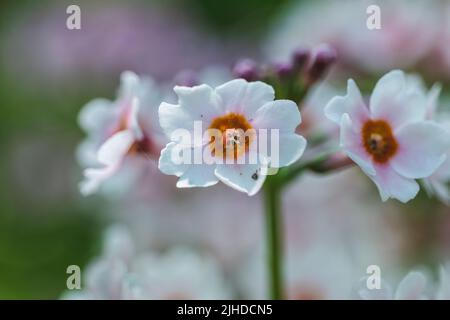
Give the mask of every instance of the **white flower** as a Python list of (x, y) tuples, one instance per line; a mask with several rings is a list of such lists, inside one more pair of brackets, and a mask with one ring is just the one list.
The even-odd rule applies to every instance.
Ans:
[(358, 292), (361, 299), (368, 300), (423, 300), (428, 298), (425, 292), (426, 291), (427, 277), (422, 272), (416, 271), (411, 271), (399, 283), (395, 291), (392, 288), (386, 281), (382, 280), (380, 289), (367, 289), (367, 278), (362, 279), (360, 284), (362, 288)]
[[(176, 86), (174, 90), (178, 96), (178, 105), (163, 103), (159, 107), (160, 125), (171, 141), (161, 153), (159, 167), (162, 173), (179, 176), (177, 187), (204, 187), (213, 185), (220, 181), (237, 190), (253, 195), (259, 191), (265, 179), (269, 165), (274, 168), (290, 165), (301, 156), (306, 146), (306, 140), (293, 132), (302, 120), (296, 104), (288, 100), (274, 100), (274, 91), (272, 87), (262, 82), (248, 82), (242, 79), (235, 79), (213, 89), (206, 84), (193, 87), (182, 87)], [(203, 155), (201, 163), (190, 164), (177, 162), (174, 156), (180, 152), (184, 154), (188, 152)], [(265, 151), (260, 144), (264, 139), (261, 129), (266, 130), (266, 135), (269, 145)], [(279, 152), (268, 154), (268, 150), (274, 145), (279, 148)], [(273, 131), (279, 134), (279, 141), (271, 141)], [(180, 129), (184, 130), (184, 137), (176, 136)], [(197, 124), (201, 124), (200, 136), (196, 130)], [(211, 132), (219, 133), (214, 137)]]
[[(311, 243), (307, 245), (298, 245), (287, 252), (284, 267), (284, 298), (292, 300), (320, 300), (349, 299), (351, 295), (352, 286), (355, 280), (352, 280), (355, 269), (350, 256), (340, 244), (334, 243)], [(238, 275), (238, 282), (246, 299), (265, 299), (269, 298), (267, 275), (266, 260), (260, 249), (256, 254), (251, 255), (249, 260), (244, 264)]]
[(230, 289), (224, 280), (217, 263), (209, 257), (186, 248), (175, 248), (170, 251), (162, 255), (160, 254), (148, 253), (139, 257), (134, 261), (133, 268), (133, 272), (138, 275), (137, 280), (131, 290), (137, 293), (135, 298), (140, 299), (225, 299), (232, 298)]
[[(430, 176), (423, 180), (423, 184), (429, 195), (434, 195), (445, 204), (450, 205), (450, 190), (449, 186), (450, 180), (450, 146), (446, 152), (447, 157), (443, 164)], [(448, 131), (448, 135), (450, 136), (450, 113), (442, 111), (438, 113), (438, 100), (441, 89), (441, 84), (434, 84), (427, 95), (427, 119), (435, 121)], [(418, 86), (419, 90), (425, 91), (423, 83), (419, 81), (416, 85)]]
[(104, 181), (117, 174), (127, 159), (137, 155), (148, 161), (148, 158), (155, 158), (161, 149), (162, 137), (157, 119), (158, 92), (151, 78), (140, 78), (135, 74), (128, 71), (121, 74), (121, 84), (117, 99), (112, 102), (105, 99), (96, 99), (88, 103), (81, 111), (79, 117), (80, 126), (87, 132), (88, 136), (78, 149), (77, 153), (80, 163), (87, 168), (84, 172), (85, 179), (80, 185), (81, 192), (85, 195), (95, 192)]
[(128, 230), (122, 226), (118, 225), (111, 228), (107, 231), (102, 255), (93, 262), (86, 270), (82, 290), (75, 293), (71, 291), (64, 294), (63, 299), (198, 299), (226, 299), (231, 298), (231, 291), (224, 279), (221, 271), (215, 260), (206, 255), (183, 247), (172, 249), (164, 254), (150, 251), (138, 252)]
[(415, 197), (419, 190), (419, 186), (415, 179), (426, 178), (433, 174), (445, 160), (450, 141), (448, 132), (432, 121), (426, 120), (426, 112), (427, 98), (423, 93), (406, 84), (405, 76), (403, 72), (396, 70), (390, 72), (381, 78), (376, 85), (370, 98), (369, 108), (365, 103), (358, 88), (353, 80), (348, 81), (347, 96), (333, 98), (325, 108), (325, 113), (328, 118), (340, 125), (340, 145), (346, 153), (374, 182), (377, 186), (383, 202), (392, 197), (405, 203)]

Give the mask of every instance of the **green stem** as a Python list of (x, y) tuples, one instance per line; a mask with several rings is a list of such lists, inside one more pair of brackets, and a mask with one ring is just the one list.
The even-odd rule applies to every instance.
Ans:
[(331, 159), (332, 152), (328, 151), (317, 155), (313, 158), (296, 165), (281, 169), (279, 173), (275, 175), (269, 175), (266, 179), (264, 186), (265, 212), (266, 214), (266, 240), (267, 268), (271, 299), (276, 300), (282, 299), (284, 294), (282, 273), (283, 249), (282, 242), (283, 238), (282, 227), (281, 195), (283, 188), (300, 176), (307, 169), (316, 172), (327, 172), (345, 167), (353, 163), (348, 157), (338, 159)]
[(277, 176), (268, 176), (264, 186), (265, 196), (266, 223), (267, 251), (268, 272), (270, 288), (271, 299), (275, 300), (279, 300), (283, 298), (282, 257), (282, 234), (281, 230), (282, 226), (282, 219), (280, 207), (281, 203), (280, 198), (280, 186), (276, 177)]

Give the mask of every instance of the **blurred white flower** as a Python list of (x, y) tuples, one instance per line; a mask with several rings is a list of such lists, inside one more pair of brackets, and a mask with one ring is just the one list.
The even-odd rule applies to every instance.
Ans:
[(381, 285), (380, 289), (367, 289), (367, 279), (362, 279), (360, 283), (361, 289), (359, 289), (358, 293), (361, 299), (368, 300), (423, 300), (429, 298), (426, 293), (427, 277), (422, 272), (416, 271), (412, 271), (407, 274), (400, 282), (395, 290), (385, 281), (381, 279)]
[(415, 179), (426, 178), (433, 174), (446, 159), (446, 155), (450, 142), (448, 132), (434, 122), (425, 120), (426, 113), (427, 97), (421, 92), (407, 85), (404, 73), (396, 69), (383, 76), (377, 83), (370, 98), (370, 108), (366, 107), (358, 88), (353, 80), (348, 80), (347, 95), (343, 97), (334, 97), (325, 108), (325, 115), (331, 120), (340, 125), (340, 142), (341, 146), (348, 156), (359, 165), (364, 172), (372, 179), (377, 186), (383, 202), (392, 197), (405, 203), (415, 197), (419, 190), (419, 186)]
[(436, 297), (437, 300), (450, 300), (450, 262), (448, 262), (444, 265), (440, 266), (439, 271), (439, 280), (437, 288)]
[[(355, 269), (350, 257), (343, 247), (335, 243), (322, 243), (311, 243), (311, 245), (293, 249), (288, 251), (284, 260), (284, 283), (285, 291), (284, 295), (286, 299), (299, 300), (349, 299), (351, 295), (352, 286), (354, 282), (353, 278)], [(269, 297), (268, 290), (268, 276), (266, 266), (266, 258), (263, 253), (263, 250), (258, 250), (256, 254), (250, 255), (248, 260), (244, 264), (238, 275), (238, 282), (241, 288), (242, 293), (246, 299), (266, 299)]]
[[(354, 1), (309, 1), (287, 8), (286, 13), (277, 23), (265, 46), (267, 54), (271, 59), (287, 59), (293, 50), (300, 46), (312, 47), (325, 42), (337, 48), (339, 59), (343, 66), (350, 66), (369, 71), (387, 71), (394, 68), (403, 68), (413, 66), (432, 49), (435, 43), (437, 31), (443, 27), (444, 20), (438, 18), (437, 11), (434, 7), (429, 5), (429, 1), (390, 1), (386, 0)], [(381, 29), (370, 30), (365, 24), (369, 16), (365, 10), (371, 5), (378, 5), (381, 10)]]
[[(159, 107), (160, 124), (166, 135), (172, 140), (161, 153), (159, 167), (162, 173), (179, 176), (177, 187), (206, 187), (216, 184), (219, 180), (233, 188), (251, 195), (257, 193), (263, 184), (269, 166), (276, 168), (286, 166), (297, 160), (302, 154), (306, 146), (306, 140), (294, 132), (301, 120), (297, 105), (289, 100), (274, 100), (274, 91), (272, 87), (262, 82), (248, 82), (242, 79), (235, 79), (213, 89), (206, 84), (193, 87), (182, 87), (176, 86), (174, 90), (179, 98), (178, 105), (163, 103)], [(181, 151), (204, 156), (202, 163), (177, 163), (173, 156)], [(268, 146), (266, 151), (260, 149), (259, 142), (264, 141), (260, 128), (264, 130), (268, 144), (278, 143), (278, 154), (269, 156), (267, 152), (272, 147)], [(190, 134), (188, 139), (173, 136), (181, 129)], [(270, 141), (272, 130), (279, 132), (279, 141)], [(202, 124), (200, 133), (195, 131), (196, 123)], [(210, 135), (210, 131), (219, 132), (220, 137)], [(246, 136), (248, 132), (252, 132), (250, 136)], [(273, 161), (276, 155), (278, 161)]]
[(339, 133), (334, 124), (327, 120), (326, 116), (324, 114), (325, 107), (331, 98), (341, 93), (342, 92), (327, 82), (325, 81), (318, 84), (318, 85), (311, 89), (305, 100), (301, 109), (302, 113), (302, 124), (297, 131), (307, 137), (319, 137), (326, 136), (331, 138), (339, 136)]
[[(447, 157), (443, 164), (430, 176), (424, 179), (423, 180), (423, 184), (428, 194), (436, 196), (439, 200), (448, 205), (450, 205), (450, 147), (449, 147), (446, 152)], [(441, 89), (441, 84), (435, 84), (430, 90), (427, 96), (427, 118), (436, 122), (442, 126), (447, 132), (450, 137), (450, 112), (440, 111), (439, 108), (438, 100)], [(419, 90), (426, 92), (424, 85), (421, 81), (416, 80)]]
[(141, 158), (137, 161), (152, 162), (148, 159), (156, 159), (163, 143), (164, 139), (159, 128), (157, 117), (157, 107), (160, 98), (158, 90), (150, 78), (140, 78), (134, 73), (128, 71), (121, 74), (121, 84), (117, 98), (114, 102), (104, 99), (96, 99), (88, 103), (81, 111), (79, 117), (80, 125), (88, 135), (78, 148), (77, 155), (81, 164), (87, 168), (84, 172), (85, 179), (80, 185), (81, 192), (86, 195), (96, 192), (102, 183), (118, 173), (128, 160), (133, 161), (133, 158)]
[(149, 252), (135, 252), (137, 251), (127, 229), (122, 226), (114, 226), (107, 231), (102, 255), (89, 266), (85, 272), (85, 281), (82, 291), (75, 292), (71, 291), (64, 294), (63, 299), (226, 299), (231, 298), (231, 290), (226, 283), (219, 267), (214, 260), (204, 254), (182, 247), (173, 249), (165, 253)]

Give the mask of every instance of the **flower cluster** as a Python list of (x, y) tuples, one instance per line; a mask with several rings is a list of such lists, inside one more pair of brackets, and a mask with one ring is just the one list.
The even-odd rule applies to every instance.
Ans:
[[(429, 91), (418, 75), (409, 75), (399, 70), (390, 71), (379, 79), (370, 95), (364, 96), (353, 79), (348, 80), (346, 95), (340, 95), (337, 88), (320, 82), (338, 57), (335, 50), (326, 44), (312, 50), (298, 49), (288, 63), (259, 65), (253, 60), (241, 60), (229, 72), (217, 69), (210, 74), (187, 71), (180, 72), (171, 83), (157, 83), (149, 77), (141, 76), (129, 71), (123, 73), (116, 101), (97, 99), (87, 104), (80, 113), (80, 123), (88, 136), (78, 149), (79, 159), (85, 168), (80, 190), (86, 196), (114, 184), (116, 179), (124, 190), (134, 186), (150, 166), (159, 174), (143, 182), (160, 189), (164, 180), (178, 188), (211, 187), (221, 182), (225, 185), (245, 194), (253, 196), (263, 189), (267, 221), (268, 267), (260, 266), (262, 259), (258, 253), (248, 260), (249, 269), (238, 270), (239, 285), (229, 286), (224, 281), (222, 271), (210, 257), (206, 258), (195, 251), (182, 249), (169, 250), (157, 244), (136, 254), (128, 232), (113, 228), (107, 238), (103, 255), (91, 265), (87, 274), (85, 290), (78, 295), (68, 294), (67, 298), (172, 299), (228, 298), (236, 288), (246, 296), (260, 298), (321, 299), (353, 298), (370, 299), (440, 299), (448, 296), (447, 269), (442, 267), (439, 283), (426, 289), (427, 275), (415, 271), (408, 274), (395, 290), (383, 279), (382, 289), (375, 292), (363, 287), (355, 292), (355, 285), (367, 263), (366, 251), (372, 251), (370, 235), (352, 248), (352, 255), (334, 238), (348, 228), (336, 222), (343, 216), (327, 218), (332, 227), (322, 228), (322, 236), (314, 238), (315, 223), (302, 216), (303, 239), (295, 243), (298, 247), (290, 248), (286, 266), (281, 265), (281, 213), (280, 206), (285, 188), (306, 173), (328, 175), (356, 164), (374, 184), (383, 202), (391, 198), (405, 203), (417, 197), (421, 184), (430, 195), (434, 195), (446, 204), (450, 203), (450, 128), (446, 113), (439, 108), (440, 84), (435, 84)], [(148, 197), (142, 209), (155, 226), (150, 232), (171, 233), (171, 229), (160, 228), (160, 220), (154, 220), (154, 211), (170, 211), (173, 204), (175, 211), (193, 210), (186, 199), (208, 198), (193, 205), (194, 211), (202, 211), (216, 200), (214, 194), (201, 191), (176, 191), (164, 200), (172, 203), (161, 206), (162, 198), (152, 203), (152, 212), (147, 212)], [(342, 205), (342, 194), (333, 198), (326, 187), (320, 186), (321, 201), (332, 202), (335, 207)], [(297, 200), (315, 185), (307, 181), (292, 189)], [(341, 184), (342, 193), (355, 192), (352, 204), (364, 187)], [(271, 274), (270, 283), (265, 283), (260, 277), (263, 272)], [(222, 212), (233, 211), (233, 206), (220, 204)], [(326, 260), (331, 258), (336, 269), (329, 270)], [(290, 216), (287, 231), (297, 222)], [(296, 202), (294, 212), (306, 209)], [(369, 204), (359, 204), (361, 211), (368, 210)], [(149, 229), (142, 223), (148, 241)], [(178, 220), (166, 212), (166, 219)], [(282, 280), (282, 272), (286, 273), (286, 286)], [(210, 209), (205, 215), (217, 210)], [(215, 245), (209, 242), (208, 249)]]
[[(174, 101), (172, 96), (162, 97), (161, 91), (150, 78), (140, 78), (132, 72), (123, 72), (118, 98), (113, 102), (102, 99), (97, 99), (87, 104), (80, 114), (80, 123), (89, 135), (78, 151), (81, 162), (88, 166), (84, 173), (85, 179), (81, 185), (82, 194), (89, 194), (97, 190), (102, 183), (116, 174), (133, 159), (140, 158), (144, 163), (153, 163), (159, 157), (158, 167), (163, 173), (179, 177), (177, 184), (179, 188), (212, 186), (220, 181), (237, 190), (253, 195), (260, 190), (268, 174), (274, 174), (273, 169), (289, 166), (298, 161), (306, 147), (306, 139), (295, 132), (301, 122), (299, 106), (291, 100), (275, 100), (275, 91), (272, 86), (261, 81), (249, 82), (243, 79), (232, 80), (214, 88), (206, 84), (174, 87), (178, 100), (176, 104), (159, 101), (164, 100)], [(436, 123), (436, 107), (439, 91), (436, 85), (428, 94), (417, 79), (395, 69), (382, 77), (375, 86), (368, 107), (354, 80), (348, 80), (347, 96), (335, 96), (327, 105), (324, 112), (326, 117), (340, 126), (340, 145), (345, 154), (357, 164), (377, 186), (383, 201), (393, 197), (405, 203), (414, 198), (420, 189), (416, 179), (423, 179), (427, 189), (445, 201), (449, 199), (446, 183), (449, 179), (448, 160), (450, 145), (449, 132), (442, 120)], [(243, 67), (241, 62), (239, 69), (249, 77), (257, 78), (256, 69), (250, 72), (251, 66)], [(310, 69), (318, 70), (323, 59), (317, 58)], [(304, 60), (308, 55), (299, 53), (295, 56), (300, 66), (300, 55)], [(309, 77), (318, 72), (309, 71)]]

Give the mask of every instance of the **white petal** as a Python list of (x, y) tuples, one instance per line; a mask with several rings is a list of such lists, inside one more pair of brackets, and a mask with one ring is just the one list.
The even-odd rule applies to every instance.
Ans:
[[(159, 106), (159, 117), (160, 125), (164, 132), (167, 137), (173, 141), (179, 142), (185, 145), (191, 145), (193, 141), (194, 125), (194, 120), (187, 110), (183, 109), (179, 105), (175, 105), (164, 102)], [(181, 133), (181, 130), (185, 130), (186, 137), (178, 136), (179, 139), (175, 139), (175, 135), (179, 135), (176, 133)]]
[(117, 172), (119, 168), (119, 164), (113, 165), (102, 168), (94, 168), (86, 169), (84, 172), (85, 179), (79, 184), (80, 191), (82, 195), (86, 196), (97, 192), (101, 184), (106, 180), (111, 177)]
[(132, 132), (128, 130), (124, 130), (117, 133), (110, 137), (99, 149), (97, 155), (98, 161), (103, 164), (108, 165), (114, 165), (122, 161), (125, 156), (129, 150), (134, 141), (134, 137)]
[(274, 100), (275, 94), (274, 89), (269, 85), (259, 81), (255, 82), (248, 82), (242, 79), (235, 79), (220, 86), (215, 89), (216, 93), (220, 96), (222, 106), (225, 111), (243, 114), (250, 119), (252, 118), (256, 111), (266, 103)]
[(260, 162), (256, 164), (221, 164), (217, 165), (215, 170), (215, 174), (222, 182), (231, 187), (237, 190), (242, 192), (246, 192), (250, 196), (256, 194), (261, 188), (266, 178), (267, 172), (267, 166)]
[(440, 126), (432, 122), (424, 121), (424, 122), (408, 124), (399, 129), (395, 134), (398, 142), (399, 148), (396, 155), (391, 160), (392, 167), (400, 174), (408, 178), (424, 178), (430, 176), (446, 159), (446, 152), (450, 146), (450, 137), (447, 131)]
[(337, 96), (330, 100), (324, 109), (326, 117), (338, 124), (340, 124), (341, 119), (344, 114), (348, 114), (355, 126), (361, 127), (364, 122), (369, 118), (369, 113), (367, 108), (362, 98), (360, 91), (355, 82), (351, 79), (349, 79), (347, 85), (347, 92), (346, 96)]
[(76, 157), (81, 166), (86, 167), (98, 165), (97, 155), (98, 141), (91, 139), (88, 138), (84, 140), (77, 146), (76, 153)]
[(394, 70), (381, 77), (377, 82), (370, 98), (370, 110), (377, 116), (380, 114), (385, 106), (383, 102), (387, 99), (391, 99), (396, 96), (404, 89), (406, 85), (406, 81), (405, 76), (403, 72), (399, 70)]
[(431, 183), (431, 187), (434, 194), (440, 201), (449, 206), (450, 204), (450, 188), (448, 184), (450, 180), (449, 180), (445, 182), (439, 181), (432, 181)]
[(362, 141), (361, 134), (357, 128), (353, 124), (348, 114), (343, 114), (341, 122), (340, 139), (340, 143), (341, 147), (352, 160), (368, 175), (375, 175), (375, 169), (373, 166), (372, 161), (369, 154), (365, 150), (364, 146), (362, 145)]
[(111, 101), (104, 99), (99, 98), (91, 101), (86, 104), (82, 109), (79, 114), (78, 119), (81, 128), (87, 132), (100, 131), (103, 126), (113, 118), (114, 113)]
[(377, 186), (381, 197), (384, 202), (390, 198), (394, 198), (404, 203), (405, 203), (414, 198), (417, 194), (419, 190), (419, 185), (415, 180), (411, 179), (405, 178), (400, 175), (391, 167), (387, 164), (383, 165), (375, 165), (376, 174), (373, 176), (369, 176), (374, 182)]
[(442, 89), (442, 85), (439, 83), (435, 83), (429, 91), (427, 95), (427, 117), (430, 119), (434, 116), (438, 106), (438, 102), (440, 94)]
[(182, 162), (179, 158), (180, 154), (185, 148), (174, 142), (169, 142), (166, 146), (161, 152), (158, 165), (159, 170), (165, 174), (170, 175), (174, 175), (180, 177), (188, 168), (188, 164)]
[(120, 77), (120, 82), (121, 82), (118, 95), (123, 98), (127, 98), (137, 95), (140, 82), (140, 79), (138, 75), (131, 71), (123, 71)]
[[(180, 177), (177, 183), (177, 187), (181, 188), (194, 187), (204, 187), (211, 186), (217, 183), (218, 180), (214, 173), (215, 165), (211, 164), (201, 163), (197, 164), (193, 163), (193, 154), (197, 151), (203, 152), (203, 148), (201, 147), (192, 148), (183, 146), (171, 141), (161, 152), (158, 167), (164, 174), (173, 175)], [(180, 152), (189, 152), (189, 157), (185, 158), (188, 162), (184, 161)]]
[(276, 100), (265, 104), (257, 110), (253, 119), (252, 124), (256, 129), (260, 128), (269, 129), (278, 129), (282, 132), (294, 132), (296, 128), (301, 122), (301, 116), (297, 104), (292, 101), (288, 100)]
[(176, 86), (174, 89), (179, 97), (179, 105), (170, 104), (163, 101), (159, 107), (159, 117), (160, 125), (167, 137), (171, 140), (186, 146), (200, 146), (209, 142), (208, 136), (204, 134), (213, 118), (219, 116), (218, 105), (218, 98), (209, 86), (205, 85), (191, 87), (193, 88)]
[(129, 120), (129, 127), (132, 132), (133, 132), (135, 139), (136, 140), (141, 140), (143, 137), (143, 133), (140, 127), (138, 119), (138, 115), (140, 107), (140, 101), (137, 97), (133, 98), (129, 117), (128, 122)]
[[(270, 159), (271, 167), (275, 168), (279, 168), (290, 165), (299, 159), (303, 154), (307, 144), (307, 142), (305, 138), (299, 135), (291, 133), (292, 134), (281, 134), (279, 138), (279, 151), (278, 155), (274, 155), (270, 153)], [(271, 141), (270, 146), (272, 146), (273, 141)]]
[(425, 288), (426, 280), (425, 276), (420, 272), (409, 272), (405, 278), (399, 284), (394, 297), (397, 300), (417, 300), (422, 299), (423, 295), (422, 295)]
[(202, 187), (206, 187), (211, 186), (217, 184), (218, 180), (214, 173), (216, 165), (200, 164), (194, 164), (189, 166), (187, 170), (184, 173), (179, 179), (177, 183), (177, 188)]
[(381, 119), (388, 120), (393, 128), (397, 128), (405, 124), (422, 120), (425, 118), (427, 100), (423, 92), (419, 90), (410, 90), (413, 86), (407, 87), (404, 72), (398, 70), (394, 70), (385, 75), (378, 81), (370, 98), (370, 106), (371, 114), (373, 119)]
[(218, 102), (218, 98), (212, 88), (208, 85), (202, 84), (202, 85), (191, 87), (176, 86), (174, 90), (179, 99), (179, 105), (190, 115), (193, 120), (204, 121), (206, 126), (209, 126), (210, 121), (222, 113), (222, 111), (219, 107)]

